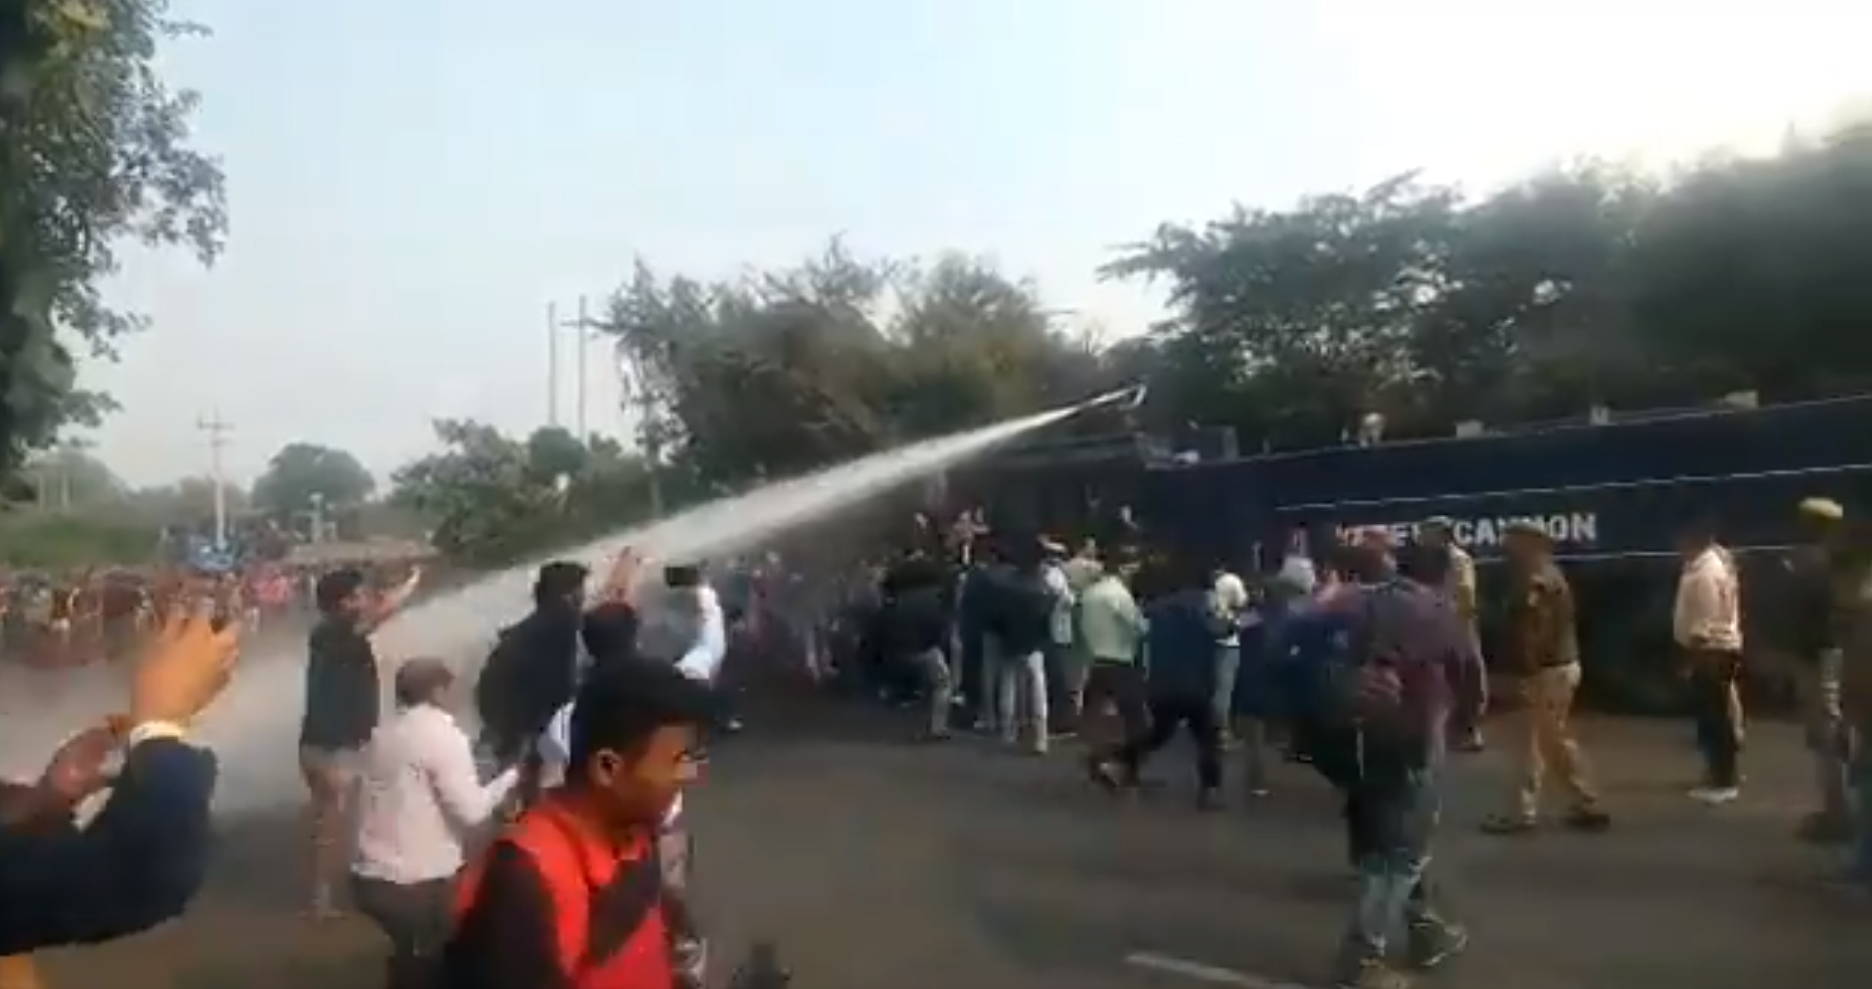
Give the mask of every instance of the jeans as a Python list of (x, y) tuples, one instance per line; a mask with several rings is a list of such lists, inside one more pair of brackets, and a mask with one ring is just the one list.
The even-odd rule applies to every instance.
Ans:
[(991, 691), (990, 722), (1003, 738), (1012, 741), (1018, 738), (1020, 729), (1024, 726), (1031, 728), (1035, 741), (1044, 743), (1048, 733), (1049, 711), (1044, 654), (1038, 650), (1021, 653), (1010, 652), (998, 641), (990, 639), (984, 649), (988, 686)]
[(1084, 676), (1082, 666), (1070, 643), (1057, 641), (1049, 645), (1045, 653), (1045, 673), (1051, 695), (1049, 700), (1053, 727), (1061, 731), (1077, 731), (1080, 715), (1080, 705)]
[(397, 883), (355, 875), (351, 877), (353, 897), (360, 912), (377, 925), (390, 941), (391, 951), (387, 972), (388, 989), (427, 989), (433, 983), (435, 958), (450, 933), (453, 879), (440, 879), (411, 883)]
[(1234, 701), (1237, 681), (1241, 666), (1242, 654), (1240, 646), (1233, 644), (1217, 644), (1215, 658), (1216, 665), (1213, 704), (1217, 724), (1225, 727), (1230, 724), (1235, 708)]
[(1366, 773), (1346, 791), (1346, 814), (1349, 842), (1355, 857), (1359, 892), (1344, 946), (1348, 961), (1382, 958), (1393, 932), (1426, 923), (1437, 923), (1429, 879), (1430, 845), (1441, 812), (1437, 758), (1412, 766), (1367, 750)]
[(949, 666), (940, 648), (932, 647), (911, 655), (908, 666), (915, 671), (923, 689), (928, 717), (927, 731), (932, 735), (944, 735), (949, 731), (954, 684)]
[(1735, 788), (1740, 780), (1738, 763), (1741, 741), (1741, 726), (1736, 723), (1735, 711), (1731, 704), (1731, 693), (1739, 673), (1740, 657), (1734, 654), (1693, 651), (1689, 658), (1692, 670), (1690, 684), (1692, 713), (1695, 724), (1698, 744), (1706, 763), (1706, 785), (1718, 788)]

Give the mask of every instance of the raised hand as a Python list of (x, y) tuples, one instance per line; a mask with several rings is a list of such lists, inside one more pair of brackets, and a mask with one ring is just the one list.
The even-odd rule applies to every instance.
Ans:
[(173, 609), (164, 627), (135, 672), (128, 721), (133, 725), (154, 722), (184, 725), (190, 722), (220, 695), (230, 680), (243, 628), (237, 616), (217, 631), (212, 608), (184, 607)]

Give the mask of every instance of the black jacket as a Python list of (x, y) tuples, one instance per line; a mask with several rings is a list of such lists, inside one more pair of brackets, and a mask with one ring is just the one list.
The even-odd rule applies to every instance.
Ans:
[(1043, 651), (1052, 642), (1052, 621), (1055, 605), (1054, 594), (1047, 588), (1043, 573), (1037, 568), (996, 567), (990, 571), (981, 589), (985, 598), (983, 605), (984, 630), (995, 638), (1007, 653), (1021, 654)]
[(572, 699), (576, 689), (582, 616), (579, 611), (569, 608), (539, 608), (503, 631), (479, 674), (475, 689), (477, 711), (485, 728), (499, 736), (532, 738), (544, 730), (555, 713)]
[(217, 762), (211, 753), (172, 739), (151, 739), (132, 748), (106, 805), (88, 827), (80, 829), (67, 822), (46, 830), (0, 829), (0, 957), (21, 954), (64, 945), (104, 942), (146, 930), (179, 915), (203, 885), (210, 844), (210, 803), (217, 776)]

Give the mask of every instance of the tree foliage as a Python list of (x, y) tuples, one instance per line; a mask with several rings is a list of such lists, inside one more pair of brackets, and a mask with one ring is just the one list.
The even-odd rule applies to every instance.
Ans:
[(760, 479), (796, 474), (903, 442), (962, 429), (1081, 397), (1105, 380), (1095, 348), (1059, 330), (1031, 285), (1007, 278), (982, 260), (949, 254), (928, 265), (857, 257), (835, 240), (821, 255), (791, 269), (717, 283), (659, 276), (642, 262), (610, 302), (603, 328), (614, 337), (639, 445), (655, 459), (706, 487), (738, 487)]
[(161, 42), (202, 29), (167, 19), (168, 0), (9, 0), (0, 6), (0, 473), (19, 468), (28, 449), (50, 443), (64, 424), (92, 419), (103, 408), (104, 398), (77, 388), (74, 347), (109, 357), (115, 338), (142, 325), (137, 316), (112, 309), (103, 299), (102, 282), (117, 269), (117, 251), (126, 237), (157, 245), (187, 245), (206, 262), (217, 254), (226, 225), (219, 164), (190, 147), (189, 121), (198, 99), (193, 92), (169, 90), (157, 73), (156, 56)]
[(1872, 245), (1872, 128), (1851, 127), (1767, 159), (1717, 159), (1664, 181), (1592, 165), (1546, 174), (1482, 200), (1404, 174), (1358, 194), (1315, 195), (1286, 210), (1245, 208), (1201, 227), (1166, 226), (1108, 266), (1107, 276), (1151, 279), (1168, 287), (1174, 315), (1149, 340), (1154, 422), (1225, 424), (1282, 446), (1331, 442), (1366, 412), (1384, 413), (1393, 435), (1446, 433), (1460, 419), (1500, 423), (1576, 415), (1595, 404), (1630, 407), (1706, 401), (1733, 389), (1753, 389), (1776, 401), (1872, 388), (1872, 283), (1856, 271)]
[(354, 506), (366, 500), (375, 490), (376, 480), (368, 470), (349, 452), (314, 443), (292, 442), (281, 448), (270, 460), (267, 468), (255, 481), (251, 490), (251, 502), (257, 509), (287, 516), (305, 511), (316, 501), (329, 506)]
[(583, 443), (561, 428), (543, 428), (524, 438), (509, 437), (492, 426), (468, 420), (441, 420), (434, 425), (442, 450), (402, 467), (394, 476), (390, 502), (430, 521), (429, 541), (440, 551), (470, 564), (500, 564), (550, 547), (592, 537), (643, 517), (648, 507), (648, 477), (641, 460), (627, 455), (616, 441), (598, 435)]

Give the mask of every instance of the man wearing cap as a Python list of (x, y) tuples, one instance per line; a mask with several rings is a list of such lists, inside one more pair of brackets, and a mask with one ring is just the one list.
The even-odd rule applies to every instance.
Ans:
[[(1432, 551), (1446, 555), (1447, 573), (1444, 587), (1465, 627), (1475, 650), (1480, 653), (1479, 636), (1477, 627), (1478, 601), (1476, 569), (1472, 556), (1456, 543), (1453, 536), (1454, 524), (1450, 517), (1438, 515), (1425, 520), (1419, 527), (1418, 540)], [(1480, 751), (1484, 746), (1479, 726), (1474, 724), (1454, 726), (1457, 744), (1466, 751)]]
[(1504, 528), (1504, 545), (1510, 569), (1510, 600), (1502, 666), (1513, 679), (1520, 704), (1512, 729), (1516, 784), (1509, 809), (1484, 821), (1484, 831), (1495, 834), (1521, 834), (1537, 827), (1542, 784), (1549, 768), (1557, 774), (1573, 803), (1565, 823), (1581, 830), (1602, 830), (1611, 822), (1602, 810), (1589, 768), (1570, 730), (1570, 711), (1581, 679), (1574, 602), (1568, 581), (1553, 559), (1550, 534), (1536, 522), (1516, 519)]
[(1872, 889), (1872, 535), (1859, 523), (1841, 533), (1833, 545), (1833, 632), (1840, 649), (1838, 688), (1842, 734), (1839, 750), (1848, 762), (1847, 788), (1853, 803), (1853, 825), (1845, 881), (1860, 894)]
[(1806, 724), (1806, 739), (1815, 764), (1817, 807), (1801, 821), (1799, 833), (1806, 840), (1823, 843), (1844, 842), (1852, 834), (1852, 818), (1848, 796), (1845, 728), (1841, 718), (1839, 686), (1842, 656), (1833, 618), (1835, 573), (1845, 574), (1847, 558), (1836, 544), (1845, 516), (1839, 502), (1824, 498), (1807, 498), (1797, 505), (1799, 544), (1783, 561), (1787, 579), (1776, 651), (1788, 660)]

